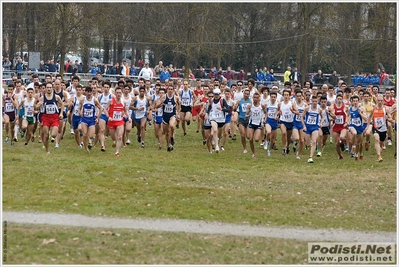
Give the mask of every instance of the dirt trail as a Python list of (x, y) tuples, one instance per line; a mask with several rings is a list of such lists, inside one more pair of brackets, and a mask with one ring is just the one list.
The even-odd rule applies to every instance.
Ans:
[(302, 241), (329, 241), (352, 242), (396, 242), (396, 232), (369, 232), (333, 229), (309, 229), (303, 228), (273, 227), (242, 225), (199, 221), (183, 220), (161, 219), (127, 219), (96, 217), (92, 217), (75, 214), (32, 213), (22, 212), (2, 212), (3, 221), (18, 223), (58, 225), (81, 227), (108, 228), (140, 229), (158, 231), (179, 232), (183, 232), (203, 234), (215, 234), (264, 237), (301, 240)]

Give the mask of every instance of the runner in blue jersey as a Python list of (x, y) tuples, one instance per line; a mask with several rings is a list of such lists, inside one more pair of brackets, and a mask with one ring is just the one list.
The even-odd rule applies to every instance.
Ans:
[(310, 154), (309, 156), (308, 163), (314, 163), (313, 158), (314, 153), (316, 148), (317, 138), (318, 140), (320, 126), (321, 122), (324, 118), (323, 117), (322, 111), (320, 107), (318, 107), (318, 101), (317, 96), (312, 96), (312, 101), (310, 106), (306, 107), (301, 117), (301, 119), (303, 126), (304, 133), (310, 136), (311, 144)]
[(247, 153), (246, 144), (246, 133), (249, 120), (249, 118), (245, 118), (247, 105), (251, 104), (251, 99), (249, 98), (250, 94), (250, 93), (249, 89), (245, 89), (244, 92), (244, 96), (240, 101), (236, 102), (234, 109), (238, 112), (238, 121), (239, 129), (241, 137), (241, 141), (243, 148), (243, 153)]

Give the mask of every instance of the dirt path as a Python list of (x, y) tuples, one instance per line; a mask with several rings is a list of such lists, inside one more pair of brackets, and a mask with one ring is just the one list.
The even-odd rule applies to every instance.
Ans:
[(200, 221), (159, 219), (126, 219), (95, 217), (73, 214), (34, 213), (18, 212), (2, 212), (3, 221), (18, 223), (58, 225), (81, 227), (110, 228), (139, 229), (158, 231), (179, 232), (184, 232), (204, 234), (217, 234), (228, 235), (251, 236), (288, 239), (294, 239), (304, 241), (330, 241), (353, 242), (396, 242), (396, 232), (369, 232), (333, 229), (310, 229), (302, 228), (272, 227), (241, 225)]

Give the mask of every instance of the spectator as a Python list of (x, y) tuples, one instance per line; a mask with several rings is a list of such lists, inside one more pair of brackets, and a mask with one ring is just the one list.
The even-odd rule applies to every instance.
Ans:
[(137, 76), (138, 74), (136, 66), (133, 64), (130, 69), (130, 73), (128, 73), (132, 76)]
[(229, 65), (227, 68), (227, 71), (223, 73), (223, 75), (227, 80), (227, 86), (230, 87), (231, 87), (232, 82), (234, 79), (235, 72), (231, 70), (231, 68)]
[(211, 71), (208, 73), (208, 78), (210, 79), (214, 78), (212, 79), (216, 79), (216, 74), (215, 70), (216, 72), (216, 67), (212, 67)]
[(257, 69), (255, 70), (256, 74), (256, 87), (260, 86), (259, 85), (259, 84), (263, 84), (265, 80), (265, 77), (262, 71), (262, 69)]
[(293, 81), (297, 81), (300, 85), (301, 81), (301, 74), (298, 70), (296, 66), (293, 71), (291, 73), (290, 77), (290, 81), (295, 82)]
[(8, 57), (4, 57), (4, 59), (2, 63), (3, 70), (8, 71), (10, 70), (12, 64)]
[(20, 80), (21, 78), (21, 77), (23, 69), (23, 62), (21, 58), (19, 57), (16, 65), (17, 75)]
[(274, 77), (274, 70), (272, 69), (271, 68), (268, 74), (267, 72), (267, 75), (265, 77), (266, 85), (270, 85), (273, 83), (271, 82), (275, 82), (279, 81)]
[(37, 71), (42, 72), (47, 72), (48, 70), (47, 71), (47, 66), (45, 64), (43, 60), (40, 60), (39, 66), (39, 70)]
[(93, 67), (92, 68), (90, 72), (91, 72), (91, 74), (93, 77), (96, 76), (97, 72), (100, 72), (101, 74), (101, 71), (99, 67), (98, 66), (97, 62), (95, 62)]
[(165, 82), (165, 81), (170, 79), (171, 75), (169, 71), (169, 68), (167, 67), (165, 68), (161, 71), (161, 72), (159, 76), (161, 82)]
[(291, 68), (292, 67), (288, 66), (286, 71), (284, 73), (284, 82), (290, 81), (291, 69)]
[(385, 70), (382, 70), (382, 73), (381, 73), (379, 81), (379, 85), (383, 85), (385, 79), (388, 79), (388, 76)]
[[(338, 85), (339, 77), (337, 76), (337, 72), (334, 70), (331, 76), (329, 77), (328, 82), (335, 87)], [(358, 84), (356, 83), (351, 83), (354, 84)]]
[(243, 68), (241, 68), (239, 73), (237, 75), (237, 80), (241, 81), (245, 80), (246, 76), (246, 73), (245, 73)]
[(78, 66), (78, 73), (83, 73), (83, 63), (81, 62)]
[(321, 70), (318, 70), (318, 73), (315, 75), (314, 80), (315, 84), (320, 85), (322, 85), (325, 81), (326, 80)]
[(163, 62), (161, 61), (159, 61), (159, 64), (154, 67), (155, 75), (158, 76), (159, 76), (161, 72), (162, 72), (164, 68), (163, 66)]
[(196, 71), (195, 76), (197, 78), (201, 79), (205, 79), (207, 77), (206, 74), (206, 73), (202, 66), (200, 66), (200, 68)]
[(145, 80), (149, 80), (153, 78), (153, 73), (152, 69), (149, 68), (149, 64), (150, 63), (146, 62), (144, 68), (142, 68), (138, 76), (139, 76), (139, 78), (143, 77)]
[(54, 60), (49, 60), (49, 62), (47, 64), (47, 71), (53, 73), (57, 72), (57, 67), (55, 63), (54, 64)]

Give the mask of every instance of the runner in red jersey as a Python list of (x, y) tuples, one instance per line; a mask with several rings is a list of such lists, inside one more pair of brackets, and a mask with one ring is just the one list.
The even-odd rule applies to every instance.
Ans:
[[(391, 90), (390, 89), (386, 89), (383, 99), (384, 105), (389, 108), (393, 106), (395, 102), (395, 100), (391, 94)], [(388, 120), (387, 127), (387, 136), (388, 136), (387, 140), (387, 144), (388, 146), (392, 146), (392, 135), (393, 129), (392, 125)]]
[[(196, 121), (197, 117), (199, 114), (201, 110), (201, 105), (196, 106), (195, 104), (197, 99), (201, 98), (204, 94), (204, 90), (202, 88), (201, 83), (201, 79), (197, 79), (196, 82), (196, 86), (193, 92), (194, 92), (194, 99), (193, 103), (194, 103), (192, 111), (192, 117), (193, 121)], [(200, 121), (198, 121), (197, 126), (197, 134), (199, 131), (200, 125)]]
[[(202, 110), (208, 100), (207, 94), (209, 91), (209, 87), (206, 85), (203, 86), (204, 93), (198, 97), (196, 101), (194, 102), (194, 106), (197, 106)], [(202, 125), (201, 126), (201, 131), (203, 138), (203, 145), (207, 144), (206, 143), (206, 138), (204, 129), (204, 125), (205, 113), (201, 114), (200, 112), (198, 113), (199, 117), (198, 124)]]
[[(113, 147), (117, 146), (116, 147), (116, 151), (115, 156), (119, 158), (119, 152), (122, 145), (122, 139), (124, 131), (124, 126), (125, 120), (131, 122), (131, 118), (129, 116), (127, 109), (125, 109), (123, 100), (122, 99), (122, 88), (117, 86), (114, 90), (115, 95), (110, 99), (104, 109), (104, 113), (108, 118), (108, 122), (107, 124), (110, 131), (111, 136), (114, 142)], [(116, 140), (116, 145), (115, 143)]]
[(336, 98), (336, 104), (330, 106), (329, 110), (329, 114), (335, 122), (334, 122), (332, 130), (334, 131), (332, 133), (335, 140), (336, 146), (336, 150), (339, 156), (339, 160), (343, 158), (341, 151), (345, 151), (345, 142), (347, 134), (347, 130), (348, 126), (346, 122), (346, 108), (344, 104), (343, 103), (343, 98), (342, 94), (338, 94)]

